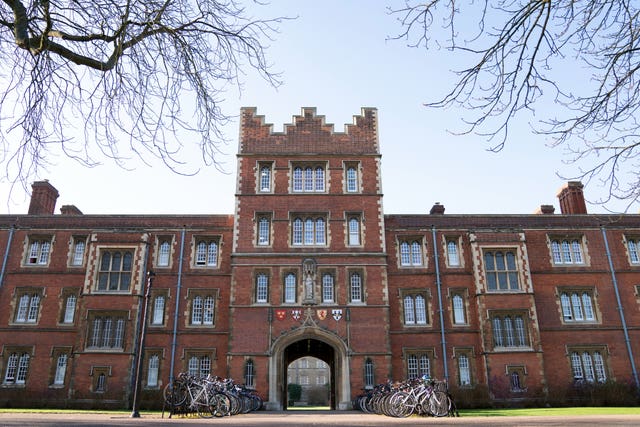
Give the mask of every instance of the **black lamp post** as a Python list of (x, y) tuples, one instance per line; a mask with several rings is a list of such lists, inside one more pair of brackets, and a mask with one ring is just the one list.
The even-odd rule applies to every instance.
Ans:
[(138, 408), (138, 401), (140, 388), (140, 384), (142, 376), (142, 363), (144, 351), (147, 322), (147, 311), (153, 279), (155, 273), (151, 271), (147, 272), (146, 290), (144, 296), (143, 310), (140, 317), (141, 321), (141, 328), (138, 351), (136, 361), (136, 375), (135, 379), (133, 400), (131, 418), (139, 418), (140, 416)]

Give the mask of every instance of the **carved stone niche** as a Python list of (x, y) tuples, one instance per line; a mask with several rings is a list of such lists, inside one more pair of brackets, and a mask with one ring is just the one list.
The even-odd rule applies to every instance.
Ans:
[(317, 262), (313, 259), (304, 259), (302, 265), (303, 277), (304, 293), (304, 297), (302, 303), (304, 305), (313, 305), (317, 304), (315, 296)]

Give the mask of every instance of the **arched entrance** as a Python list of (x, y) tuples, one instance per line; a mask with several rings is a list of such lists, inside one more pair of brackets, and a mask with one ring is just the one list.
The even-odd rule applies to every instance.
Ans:
[(350, 408), (349, 359), (347, 355), (347, 349), (343, 340), (334, 334), (316, 327), (302, 327), (278, 338), (272, 346), (269, 362), (269, 398), (266, 405), (269, 410), (281, 410), (286, 409), (287, 366), (293, 361), (304, 356), (310, 356), (318, 358), (328, 364), (330, 368), (331, 395), (331, 409), (345, 410)]
[(283, 372), (285, 376), (283, 383), (285, 385), (285, 389), (282, 401), (283, 403), (283, 409), (287, 409), (288, 405), (288, 400), (286, 394), (286, 388), (288, 382), (286, 378), (289, 364), (294, 361), (302, 357), (311, 356), (321, 360), (329, 366), (330, 374), (330, 396), (329, 401), (331, 410), (336, 409), (335, 404), (335, 353), (333, 347), (316, 339), (308, 338), (294, 342), (285, 348), (283, 359), (284, 367)]

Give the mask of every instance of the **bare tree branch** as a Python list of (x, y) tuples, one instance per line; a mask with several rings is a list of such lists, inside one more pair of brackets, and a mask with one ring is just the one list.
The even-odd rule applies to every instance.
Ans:
[(201, 150), (203, 164), (218, 166), (219, 147), (226, 141), (222, 128), (231, 118), (220, 109), (221, 96), (229, 87), (239, 87), (239, 78), (246, 69), (253, 68), (275, 87), (280, 84), (278, 75), (272, 72), (265, 56), (266, 46), (283, 18), (264, 20), (252, 18), (237, 0), (222, 0), (1, 0), (0, 5), (0, 116), (0, 160), (5, 168), (5, 177), (26, 186), (48, 162), (52, 153), (61, 152), (89, 166), (97, 165), (106, 156), (124, 167), (133, 156), (146, 161), (152, 157), (158, 158), (177, 173), (197, 173), (198, 165), (186, 165), (180, 155), (188, 141), (195, 141)]
[[(390, 13), (397, 16), (401, 29), (396, 39), (407, 40), (409, 45), (415, 47), (437, 44), (458, 53), (471, 61), (471, 65), (457, 72), (457, 80), (449, 91), (440, 99), (426, 103), (428, 107), (442, 108), (460, 107), (468, 111), (461, 133), (474, 133), (487, 137), (493, 144), (491, 149), (499, 151), (509, 140), (509, 128), (516, 122), (542, 112), (548, 114), (532, 124), (535, 133), (553, 137), (553, 145), (564, 145), (570, 154), (568, 161), (580, 171), (570, 179), (596, 180), (609, 188), (611, 197), (597, 202), (605, 203), (612, 199), (627, 200), (630, 205), (640, 200), (640, 178), (638, 138), (640, 131), (637, 118), (640, 106), (640, 85), (638, 79), (640, 44), (639, 4), (628, 0), (586, 0), (564, 1), (536, 0), (474, 0), (464, 3), (453, 0), (433, 0), (424, 4), (406, 0), (404, 7), (390, 8)], [(440, 21), (449, 38), (433, 40), (435, 27)]]

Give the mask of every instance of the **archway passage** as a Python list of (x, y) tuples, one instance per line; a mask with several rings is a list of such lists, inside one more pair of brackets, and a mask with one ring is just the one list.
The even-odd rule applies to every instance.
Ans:
[(286, 410), (288, 402), (286, 398), (287, 394), (287, 368), (290, 363), (302, 357), (309, 356), (314, 357), (323, 361), (329, 366), (330, 378), (330, 409), (336, 409), (335, 365), (335, 351), (333, 347), (326, 343), (312, 338), (306, 338), (295, 342), (286, 347), (283, 354), (283, 366), (281, 370), (284, 377), (282, 383), (285, 387), (281, 392), (284, 410)]

